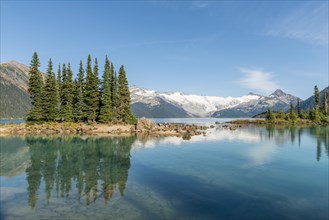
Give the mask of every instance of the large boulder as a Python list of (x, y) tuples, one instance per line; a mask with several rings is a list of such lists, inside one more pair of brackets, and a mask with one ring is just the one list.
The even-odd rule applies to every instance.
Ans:
[(136, 129), (139, 130), (152, 130), (156, 127), (156, 123), (153, 120), (149, 119), (142, 117), (144, 118), (140, 118), (137, 123)]

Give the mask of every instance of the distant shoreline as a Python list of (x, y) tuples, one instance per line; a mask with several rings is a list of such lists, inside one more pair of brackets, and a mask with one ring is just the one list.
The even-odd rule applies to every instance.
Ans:
[(264, 119), (255, 119), (251, 120), (247, 119), (243, 119), (241, 120), (237, 119), (237, 120), (228, 121), (227, 123), (229, 124), (242, 125), (282, 125), (289, 126), (287, 125), (308, 126), (322, 125), (324, 126), (329, 125), (329, 123), (321, 122), (317, 122), (319, 123), (310, 120), (300, 119), (299, 118), (296, 122), (292, 122), (288, 120), (281, 120), (283, 119), (271, 121)]

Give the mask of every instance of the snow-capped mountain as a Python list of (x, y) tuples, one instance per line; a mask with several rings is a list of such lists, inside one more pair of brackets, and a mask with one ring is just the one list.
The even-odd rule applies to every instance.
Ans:
[(291, 101), (295, 105), (298, 98), (285, 93), (281, 90), (277, 90), (268, 97), (250, 93), (246, 96), (236, 97), (203, 96), (200, 95), (186, 94), (179, 92), (166, 93), (164, 92), (159, 92), (142, 88), (135, 86), (130, 87), (131, 95), (132, 110), (137, 117), (145, 116), (146, 117), (250, 117), (266, 110), (268, 106), (272, 107), (275, 110), (288, 110)]
[(287, 111), (290, 107), (290, 102), (295, 106), (299, 98), (292, 95), (286, 93), (279, 89), (278, 89), (268, 96), (261, 96), (260, 94), (258, 100), (253, 100), (249, 102), (242, 103), (237, 106), (230, 108), (225, 109), (221, 109), (214, 113), (211, 117), (251, 117), (257, 114), (267, 111), (267, 108), (270, 107), (275, 111)]

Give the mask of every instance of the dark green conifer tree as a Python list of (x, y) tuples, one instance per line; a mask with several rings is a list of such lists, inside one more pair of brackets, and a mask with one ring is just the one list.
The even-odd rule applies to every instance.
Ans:
[(59, 95), (61, 98), (60, 90), (61, 92), (62, 77), (61, 65), (59, 63), (58, 67), (57, 76), (57, 86), (59, 91)]
[(61, 74), (61, 78), (62, 76), (61, 80), (60, 101), (61, 105), (60, 103), (60, 118), (63, 119), (64, 112), (64, 108), (66, 101), (66, 97), (64, 93), (65, 87), (66, 87), (67, 75), (67, 70), (66, 65), (64, 62), (62, 65)]
[(57, 76), (57, 87), (58, 103), (58, 117), (60, 117), (61, 111), (61, 100), (62, 92), (61, 94), (62, 86), (62, 75), (61, 66), (59, 63), (58, 67)]
[(82, 61), (80, 61), (79, 72), (76, 80), (75, 83), (74, 95), (73, 100), (73, 106), (74, 120), (78, 122), (82, 121), (83, 120), (84, 98), (83, 100), (84, 82), (84, 71)]
[(84, 95), (84, 117), (87, 122), (90, 121), (95, 121), (96, 117), (96, 113), (93, 107), (94, 105), (94, 78), (92, 70), (91, 57), (92, 56), (88, 55), (86, 70), (86, 77)]
[(289, 118), (291, 122), (295, 123), (297, 120), (297, 116), (295, 112), (294, 107), (292, 103), (290, 103)]
[(115, 72), (114, 67), (112, 63), (111, 65), (111, 76), (112, 74), (111, 83), (111, 96), (112, 106), (113, 120), (118, 120), (118, 107), (119, 103), (118, 100), (118, 79), (116, 71)]
[(317, 123), (320, 122), (320, 113), (319, 108), (317, 108), (309, 110), (309, 119)]
[(31, 101), (32, 106), (27, 116), (27, 120), (30, 121), (38, 121), (42, 120), (43, 116), (42, 111), (43, 111), (42, 104), (43, 83), (43, 79), (41, 73), (39, 69), (40, 64), (38, 56), (36, 52), (34, 52), (31, 62), (30, 66), (29, 77), (29, 83), (28, 81), (29, 88), (28, 90), (30, 95)]
[(111, 99), (112, 105), (114, 108), (115, 104), (115, 100), (117, 95), (117, 85), (116, 72), (115, 72), (113, 63), (111, 63), (110, 72), (110, 83), (111, 95)]
[(68, 63), (68, 92), (69, 90), (68, 99), (68, 106), (70, 110), (69, 113), (69, 117), (68, 117), (71, 122), (73, 119), (73, 99), (74, 89), (73, 74), (70, 63)]
[(43, 94), (43, 119), (46, 121), (53, 121), (57, 118), (58, 114), (58, 102), (59, 102), (57, 94), (57, 90), (55, 74), (53, 72), (53, 67), (51, 59), (49, 59), (48, 67), (47, 69), (47, 73)]
[(329, 96), (328, 92), (326, 92), (324, 93), (323, 102), (323, 110), (326, 116), (328, 113), (328, 97), (329, 99), (328, 95)]
[(117, 112), (119, 121), (132, 124), (136, 123), (136, 118), (132, 115), (131, 110), (130, 101), (131, 101), (130, 97), (130, 93), (126, 76), (126, 73), (124, 69), (124, 68), (123, 64), (120, 68), (119, 72), (118, 85), (118, 105)]
[(314, 90), (315, 102), (315, 106), (316, 108), (320, 107), (320, 95), (318, 87), (315, 85)]
[(112, 106), (111, 97), (110, 78), (110, 63), (107, 56), (106, 55), (104, 70), (102, 85), (101, 92), (101, 101), (100, 108), (99, 121), (103, 123), (109, 122), (112, 118)]
[(302, 114), (301, 109), (300, 99), (298, 99), (297, 102), (297, 112), (298, 118), (302, 118)]
[(69, 62), (67, 70), (65, 64), (63, 64), (63, 69), (62, 78), (63, 76), (62, 85), (62, 90), (61, 107), (62, 105), (61, 111), (61, 115), (65, 122), (66, 121), (72, 121), (73, 119), (73, 95), (74, 85), (72, 81), (72, 71), (70, 67), (70, 63)]
[(316, 84), (314, 88), (315, 103), (315, 107), (314, 116), (312, 117), (313, 119), (313, 121), (318, 122), (320, 121), (320, 95), (319, 90)]
[(268, 121), (273, 122), (275, 121), (275, 117), (273, 113), (271, 108), (269, 106), (267, 110), (266, 118)]
[(66, 101), (65, 102), (66, 97), (63, 91), (64, 91), (65, 87), (65, 84), (67, 80), (67, 71), (66, 64), (64, 63), (62, 64), (61, 75), (61, 82), (60, 99), (60, 116), (61, 120), (63, 120), (64, 110), (64, 108)]
[(98, 65), (98, 61), (96, 57), (95, 60), (93, 71), (93, 87), (92, 100), (92, 104), (93, 110), (95, 113), (95, 119), (98, 119), (99, 111), (100, 102), (101, 96), (100, 98), (99, 84), (98, 70), (99, 71)]

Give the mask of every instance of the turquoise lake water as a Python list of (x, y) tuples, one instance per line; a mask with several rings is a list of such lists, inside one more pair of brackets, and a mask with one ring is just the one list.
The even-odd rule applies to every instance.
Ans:
[(252, 126), (239, 128), (234, 131), (217, 127), (209, 130), (207, 136), (193, 136), (190, 141), (175, 137), (151, 138), (146, 136), (118, 137), (82, 137), (78, 136), (62, 137), (1, 137), (1, 163), (0, 184), (1, 194), (0, 219), (328, 219), (329, 127), (300, 128), (296, 127), (282, 128), (257, 128)]

